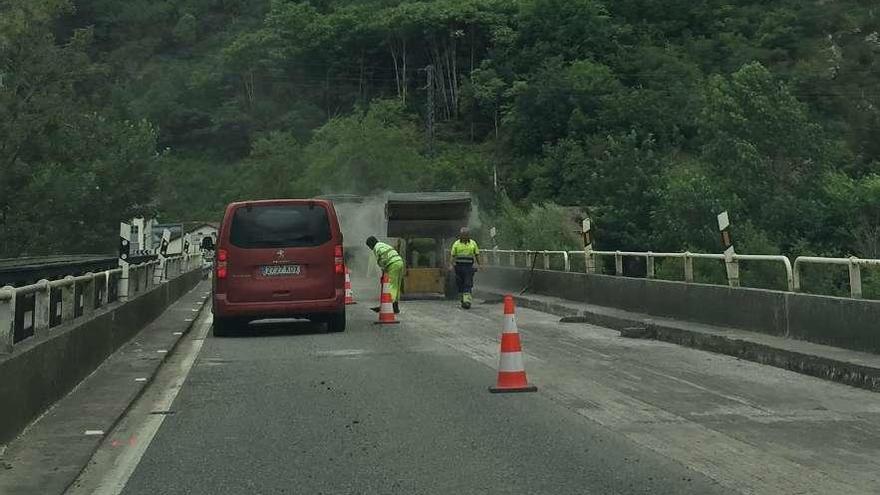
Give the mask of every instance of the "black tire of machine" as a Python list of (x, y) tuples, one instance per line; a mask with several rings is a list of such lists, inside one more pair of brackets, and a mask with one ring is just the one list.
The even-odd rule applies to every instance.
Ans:
[(446, 275), (446, 282), (445, 284), (444, 295), (447, 300), (454, 300), (458, 298), (458, 291), (455, 276), (454, 270), (447, 270)]

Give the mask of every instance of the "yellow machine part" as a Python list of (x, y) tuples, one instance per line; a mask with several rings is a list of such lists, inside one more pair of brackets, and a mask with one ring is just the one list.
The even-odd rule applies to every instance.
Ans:
[(445, 270), (441, 268), (407, 268), (404, 278), (404, 292), (408, 294), (443, 294), (446, 281)]

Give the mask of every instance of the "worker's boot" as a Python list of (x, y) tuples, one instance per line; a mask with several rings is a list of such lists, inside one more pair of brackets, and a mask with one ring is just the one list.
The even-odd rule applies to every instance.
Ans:
[(393, 304), (393, 310), (395, 314), (399, 314), (400, 313), (399, 304), (397, 301), (394, 301)]
[(465, 295), (464, 293), (460, 293), (460, 305), (462, 309), (466, 309)]
[(463, 298), (462, 307), (465, 309), (470, 309), (472, 304), (472, 296), (470, 292), (468, 292), (463, 294)]

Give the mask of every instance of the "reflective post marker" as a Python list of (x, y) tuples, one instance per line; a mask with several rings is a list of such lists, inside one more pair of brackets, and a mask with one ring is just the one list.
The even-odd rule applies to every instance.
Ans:
[(126, 301), (129, 296), (130, 256), (131, 240), (131, 225), (127, 223), (121, 222), (120, 226), (118, 263), (122, 271), (119, 281), (118, 290), (118, 298), (122, 301)]
[(724, 249), (725, 263), (729, 286), (734, 287), (739, 287), (740, 285), (738, 262), (735, 257), (735, 252), (730, 227), (729, 213), (725, 211), (717, 216), (722, 245)]
[(595, 261), (593, 255), (593, 249), (592, 244), (593, 244), (591, 232), (591, 221), (589, 216), (582, 221), (582, 231), (585, 259), (585, 272), (589, 274), (591, 273), (595, 273)]

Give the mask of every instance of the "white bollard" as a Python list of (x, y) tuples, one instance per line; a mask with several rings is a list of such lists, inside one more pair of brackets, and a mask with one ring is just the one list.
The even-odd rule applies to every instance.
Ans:
[(14, 288), (9, 285), (0, 289), (0, 349), (5, 353), (11, 353), (13, 349), (14, 337), (15, 313), (15, 304), (16, 294)]

